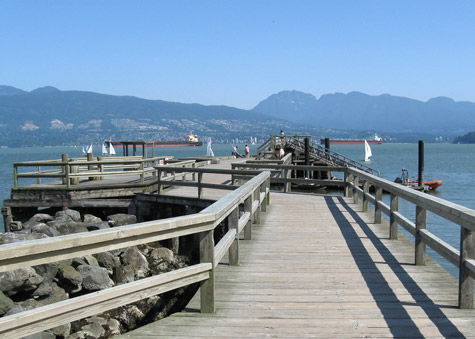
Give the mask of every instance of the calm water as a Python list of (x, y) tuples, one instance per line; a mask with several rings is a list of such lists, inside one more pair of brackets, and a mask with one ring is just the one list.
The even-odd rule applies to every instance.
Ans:
[[(475, 145), (429, 144), (425, 144), (425, 180), (443, 180), (443, 184), (436, 192), (430, 193), (436, 196), (475, 210)], [(373, 158), (367, 165), (380, 171), (383, 178), (393, 181), (396, 177), (400, 176), (402, 168), (407, 168), (411, 177), (417, 178), (418, 144), (383, 144), (372, 146)], [(71, 157), (82, 157), (82, 150), (78, 147), (42, 147), (40, 148), (16, 148), (0, 149), (0, 200), (6, 199), (13, 184), (13, 162), (56, 159), (60, 159), (62, 153), (67, 153)], [(439, 237), (458, 249), (460, 228), (456, 225), (428, 212), (428, 229)], [(172, 155), (176, 158), (191, 156), (206, 156), (206, 146), (196, 147), (156, 148), (155, 155)], [(364, 157), (364, 145), (331, 145), (333, 150), (357, 161), (361, 161)], [(400, 211), (409, 219), (414, 220), (415, 207), (401, 199), (400, 203)], [(231, 154), (232, 149), (231, 145), (213, 144), (213, 150), (216, 156), (226, 156)], [(457, 275), (455, 267), (448, 263), (433, 252), (428, 250), (430, 255), (440, 262), (450, 273)], [(250, 145), (251, 154), (255, 154), (258, 145)], [(239, 145), (239, 151), (243, 153), (245, 145)], [(0, 230), (3, 230), (3, 219), (0, 218)], [(95, 145), (95, 153), (100, 151), (99, 145)], [(389, 197), (384, 196), (384, 200), (389, 204)]]

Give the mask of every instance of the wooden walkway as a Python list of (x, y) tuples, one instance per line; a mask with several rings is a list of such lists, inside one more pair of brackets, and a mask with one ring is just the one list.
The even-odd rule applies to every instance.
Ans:
[(373, 214), (359, 212), (361, 207), (353, 204), (353, 199), (292, 193), (293, 194), (273, 193), (267, 211), (261, 215), (261, 224), (253, 226), (253, 241), (240, 240), (240, 266), (229, 266), (225, 263), (218, 266), (216, 276), (216, 314), (200, 314), (198, 292), (186, 310), (128, 333), (119, 338), (148, 338), (165, 337), (169, 338), (314, 337), (322, 338), (371, 337), (475, 337), (475, 311), (457, 309), (457, 280), (428, 257), (426, 266), (414, 266), (414, 245), (400, 233), (399, 240), (388, 240), (389, 227), (387, 223), (373, 224)]

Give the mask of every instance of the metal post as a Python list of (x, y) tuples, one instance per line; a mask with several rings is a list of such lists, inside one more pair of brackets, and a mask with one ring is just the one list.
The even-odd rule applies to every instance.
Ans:
[(423, 189), (424, 185), (424, 142), (423, 140), (419, 140), (418, 145), (418, 184), (421, 189)]

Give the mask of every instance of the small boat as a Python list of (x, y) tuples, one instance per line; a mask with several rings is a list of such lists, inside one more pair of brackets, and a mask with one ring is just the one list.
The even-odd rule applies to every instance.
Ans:
[[(399, 177), (395, 179), (395, 183), (397, 183), (413, 188), (418, 188), (419, 186), (418, 180), (414, 180), (409, 178), (409, 174), (407, 169), (403, 168), (402, 171), (401, 177)], [(433, 181), (425, 181), (424, 184), (424, 190), (429, 191), (433, 191), (435, 190), (443, 184), (442, 180), (435, 180)]]
[(365, 162), (371, 161), (370, 160), (371, 155), (372, 157), (372, 152), (370, 147), (367, 141), (365, 140), (364, 139), (365, 151)]

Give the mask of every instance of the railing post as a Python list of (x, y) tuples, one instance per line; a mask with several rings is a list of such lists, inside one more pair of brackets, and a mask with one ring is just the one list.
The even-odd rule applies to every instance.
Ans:
[(465, 261), (471, 259), (475, 259), (475, 250), (473, 232), (461, 226), (460, 243), (459, 287), (458, 304), (459, 308), (464, 309), (472, 309), (474, 302), (474, 280), (469, 274), (469, 270), (465, 266)]
[(14, 164), (13, 168), (14, 184), (14, 188), (17, 189), (18, 187), (18, 167)]
[(159, 195), (163, 194), (163, 184), (161, 180), (162, 172), (162, 170), (161, 169), (157, 169), (157, 194)]
[[(63, 176), (62, 180), (62, 184), (68, 184), (66, 177), (67, 167), (68, 169), (68, 164), (64, 165), (62, 165), (62, 172)], [(62, 163), (67, 163), (69, 160), (68, 154), (62, 154)]]
[(202, 199), (203, 195), (203, 189), (201, 185), (202, 182), (203, 172), (199, 172), (198, 175), (198, 198), (201, 199)]
[(415, 265), (425, 265), (426, 245), (422, 240), (419, 230), (426, 229), (426, 209), (416, 205), (416, 224), (415, 245)]
[(343, 171), (344, 175), (344, 197), (349, 197), (349, 175), (347, 169), (346, 169)]
[[(93, 160), (93, 153), (87, 153), (87, 160), (88, 162), (92, 162)], [(88, 164), (88, 170), (90, 171), (94, 170), (94, 165), (90, 164), (89, 166)], [(89, 177), (89, 180), (96, 180), (96, 177)]]
[(369, 190), (369, 184), (367, 180), (365, 180), (363, 184), (363, 193), (362, 200), (363, 208), (363, 212), (367, 212), (368, 210), (368, 200), (366, 194), (368, 194)]
[[(71, 163), (70, 168), (70, 174), (77, 174), (79, 170), (79, 167), (76, 165), (72, 165)], [(71, 178), (70, 179), (70, 183), (71, 185), (75, 185), (79, 184), (79, 177), (73, 177)]]
[(398, 236), (398, 224), (394, 215), (395, 214), (393, 213), (398, 211), (398, 196), (395, 194), (391, 193), (390, 208), (390, 239), (395, 240), (397, 240)]
[(353, 196), (353, 187), (351, 186), (353, 179), (353, 174), (349, 173), (348, 172), (347, 181), (347, 188), (348, 192), (347, 196), (348, 198), (352, 198)]
[[(37, 166), (36, 169), (37, 174), (40, 174), (41, 172), (41, 167), (39, 166)], [(39, 177), (37, 177), (37, 184), (41, 184), (41, 178)]]
[(249, 212), (250, 214), (249, 219), (244, 228), (244, 239), (247, 240), (251, 240), (252, 238), (252, 206), (253, 196), (251, 193), (244, 201), (244, 213)]
[[(104, 172), (104, 164), (102, 163), (103, 159), (103, 157), (97, 157), (98, 165), (98, 171), (102, 173)], [(99, 178), (99, 180), (103, 180), (103, 177), (101, 176), (97, 178)]]
[(253, 193), (253, 200), (257, 201), (258, 202), (258, 206), (255, 212), (254, 211), (253, 222), (256, 224), (260, 224), (261, 220), (260, 215), (261, 209), (261, 205), (259, 201), (259, 197), (260, 192), (259, 189), (255, 189)]
[(140, 183), (144, 183), (145, 176), (144, 167), (144, 161), (141, 161), (140, 164), (140, 172), (141, 170), (140, 177)]
[(199, 245), (200, 249), (200, 263), (212, 263), (212, 269), (209, 273), (209, 278), (201, 284), (200, 291), (201, 313), (215, 313), (215, 291), (214, 260), (214, 230), (203, 232), (200, 233)]
[[(266, 193), (264, 199), (261, 203), (261, 212), (266, 212), (267, 210), (267, 201), (266, 203), (267, 198), (267, 194)], [(259, 197), (261, 193), (265, 193), (266, 191), (266, 182), (264, 182), (260, 185), (259, 192)]]
[(383, 188), (376, 186), (375, 191), (375, 209), (374, 216), (375, 224), (380, 224), (382, 220), (381, 217), (382, 212), (381, 208), (379, 204), (382, 199)]
[(266, 196), (267, 194), (266, 201), (267, 205), (270, 205), (270, 176), (266, 181)]
[(359, 194), (357, 189), (359, 186), (359, 178), (358, 176), (354, 176), (354, 186), (353, 201), (356, 205), (358, 203), (359, 199), (358, 194)]
[(239, 235), (238, 231), (239, 211), (239, 207), (236, 207), (228, 216), (228, 228), (229, 230), (234, 229), (236, 230), (235, 239), (231, 245), (228, 251), (229, 259), (229, 265), (238, 266), (239, 264)]

